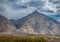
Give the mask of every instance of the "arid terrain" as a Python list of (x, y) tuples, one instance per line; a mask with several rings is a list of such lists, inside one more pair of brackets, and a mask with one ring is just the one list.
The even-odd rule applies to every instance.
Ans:
[(60, 42), (60, 37), (56, 36), (50, 36), (38, 35), (30, 35), (26, 34), (28, 35), (23, 35), (21, 34), (17, 35), (5, 34), (0, 34), (0, 42)]

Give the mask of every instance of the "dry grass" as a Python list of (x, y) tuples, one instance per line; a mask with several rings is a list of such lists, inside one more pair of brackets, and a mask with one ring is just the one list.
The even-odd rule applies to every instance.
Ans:
[(30, 37), (32, 36), (26, 37), (28, 36), (24, 37), (19, 36), (21, 37), (17, 37), (13, 35), (0, 35), (0, 42), (46, 42), (45, 38), (43, 37)]

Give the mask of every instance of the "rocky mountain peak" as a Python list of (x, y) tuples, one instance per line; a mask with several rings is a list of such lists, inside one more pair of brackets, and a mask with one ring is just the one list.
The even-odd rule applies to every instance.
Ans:
[(23, 18), (19, 20), (19, 24), (20, 28), (19, 27), (17, 31), (22, 33), (33, 34), (37, 34), (50, 35), (59, 35), (60, 33), (60, 23), (52, 18), (43, 14), (36, 11), (32, 13)]
[(0, 16), (0, 32), (11, 32), (16, 30), (15, 26), (5, 17), (1, 15)]

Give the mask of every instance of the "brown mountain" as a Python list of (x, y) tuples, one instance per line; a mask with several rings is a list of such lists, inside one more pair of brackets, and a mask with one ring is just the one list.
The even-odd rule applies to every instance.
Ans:
[(15, 26), (5, 17), (1, 15), (0, 16), (0, 32), (7, 32), (5, 33), (10, 32), (12, 32), (16, 30)]

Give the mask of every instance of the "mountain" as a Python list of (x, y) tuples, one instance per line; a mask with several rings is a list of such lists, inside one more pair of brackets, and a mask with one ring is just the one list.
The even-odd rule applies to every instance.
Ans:
[(36, 11), (32, 13), (27, 16), (22, 18), (22, 19), (17, 20), (17, 28), (18, 26), (17, 32), (21, 33), (32, 34), (36, 34), (49, 35), (60, 35), (60, 23), (54, 19), (50, 17)]
[(0, 16), (0, 33), (3, 32), (1, 33), (7, 32), (5, 33), (9, 32), (12, 32), (16, 30), (15, 26), (5, 17), (1, 15)]

